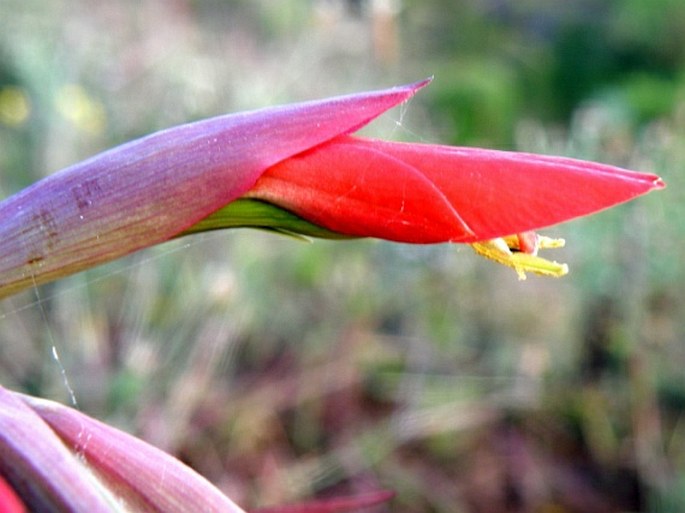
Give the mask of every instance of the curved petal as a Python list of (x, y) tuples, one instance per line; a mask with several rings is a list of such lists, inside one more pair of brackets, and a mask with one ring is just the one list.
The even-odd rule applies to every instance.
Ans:
[(659, 177), (651, 174), (637, 173), (606, 165), (566, 158), (472, 148), (390, 142), (343, 136), (275, 165), (262, 175), (247, 195), (272, 202), (330, 230), (357, 236), (370, 236), (411, 243), (459, 242), (469, 243), (537, 229), (592, 213), (629, 200), (663, 185)]
[(337, 140), (281, 162), (264, 173), (246, 196), (265, 200), (292, 211), (315, 224), (321, 225), (332, 231), (350, 235), (374, 237), (407, 242), (440, 242), (445, 240), (445, 233), (461, 237), (471, 236), (472, 232), (439, 188), (417, 168), (407, 164), (390, 153), (360, 140), (349, 137)]

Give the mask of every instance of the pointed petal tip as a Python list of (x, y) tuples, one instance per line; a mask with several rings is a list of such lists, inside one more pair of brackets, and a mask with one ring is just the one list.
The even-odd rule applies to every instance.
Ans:
[(422, 80), (408, 84), (404, 87), (407, 87), (413, 90), (413, 91), (417, 91), (428, 85), (434, 80), (434, 76), (432, 75)]
[(405, 101), (412, 97), (416, 92), (430, 84), (435, 77), (431, 76), (424, 79), (414, 82), (400, 85), (392, 87), (390, 90), (399, 91), (405, 93), (406, 95)]
[(640, 196), (647, 193), (660, 190), (666, 188), (666, 184), (660, 176), (650, 173), (646, 173), (633, 171), (629, 171), (630, 175), (623, 175), (628, 178), (633, 187), (634, 197)]
[(637, 185), (642, 189), (642, 193), (646, 193), (655, 190), (665, 189), (666, 185), (665, 181), (658, 175), (651, 173), (628, 170), (621, 168), (615, 168), (611, 174), (618, 176), (622, 176)]
[(661, 177), (657, 176), (654, 176), (652, 183), (652, 188), (656, 190), (662, 189), (666, 188), (666, 184)]

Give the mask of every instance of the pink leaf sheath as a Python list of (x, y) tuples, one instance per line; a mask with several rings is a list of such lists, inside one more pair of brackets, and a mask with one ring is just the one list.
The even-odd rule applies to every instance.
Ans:
[(373, 92), (362, 93), (218, 117), (165, 130), (107, 151), (46, 178), (0, 203), (0, 295), (8, 295), (34, 283), (40, 283), (81, 270), (167, 240), (247, 191), (264, 170), (280, 161), (320, 144), (336, 136), (356, 130), (386, 110), (408, 99), (429, 81)]
[(72, 450), (96, 470), (107, 487), (123, 498), (134, 511), (155, 511), (161, 513), (185, 513), (191, 511), (231, 513), (245, 513), (241, 509), (204, 478), (182, 463), (164, 452), (130, 435), (89, 417), (73, 409), (54, 402), (17, 394)]
[(107, 498), (99, 492), (91, 475), (33, 409), (24, 402), (19, 395), (0, 387), (0, 474), (12, 487), (31, 511), (79, 512), (107, 513), (111, 512)]

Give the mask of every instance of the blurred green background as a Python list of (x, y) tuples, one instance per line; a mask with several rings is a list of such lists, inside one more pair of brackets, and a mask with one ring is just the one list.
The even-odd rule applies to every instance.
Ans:
[(419, 247), (367, 240), (308, 244), (254, 231), (235, 231), (187, 237), (9, 299), (0, 306), (0, 382), (3, 386), (70, 403), (69, 384), (81, 410), (150, 441), (185, 460), (246, 508), (388, 487), (399, 492), (392, 504), (379, 512), (685, 512), (685, 286), (682, 170), (685, 164), (685, 5), (681, 0), (459, 0), (146, 0), (96, 1), (0, 0), (0, 190), (5, 197), (58, 169), (114, 145), (164, 127), (222, 113), (388, 86), (435, 75), (431, 86), (363, 131), (372, 136), (568, 155), (660, 174), (670, 187), (622, 207), (545, 231), (567, 239), (567, 248), (552, 257), (570, 264), (571, 275), (559, 280), (532, 277), (519, 283), (514, 272), (483, 260), (462, 246)]

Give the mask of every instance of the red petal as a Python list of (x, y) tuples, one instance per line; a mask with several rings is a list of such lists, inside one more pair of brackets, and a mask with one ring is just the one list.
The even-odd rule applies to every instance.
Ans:
[(433, 242), (445, 240), (445, 233), (464, 237), (470, 234), (469, 229), (449, 202), (433, 182), (418, 170), (387, 153), (362, 143), (359, 139), (346, 138), (286, 160), (266, 171), (249, 194), (284, 207), (315, 223), (340, 233), (405, 241), (418, 237), (414, 242)]
[(7, 513), (25, 513), (26, 511), (24, 505), (7, 482), (0, 476), (0, 511)]
[(637, 173), (606, 165), (566, 158), (490, 150), (368, 140), (344, 136), (282, 162), (266, 171), (249, 194), (282, 206), (317, 224), (344, 234), (375, 237), (412, 243), (461, 242), (468, 243), (537, 229), (598, 211), (664, 186), (659, 177), (649, 174)]

